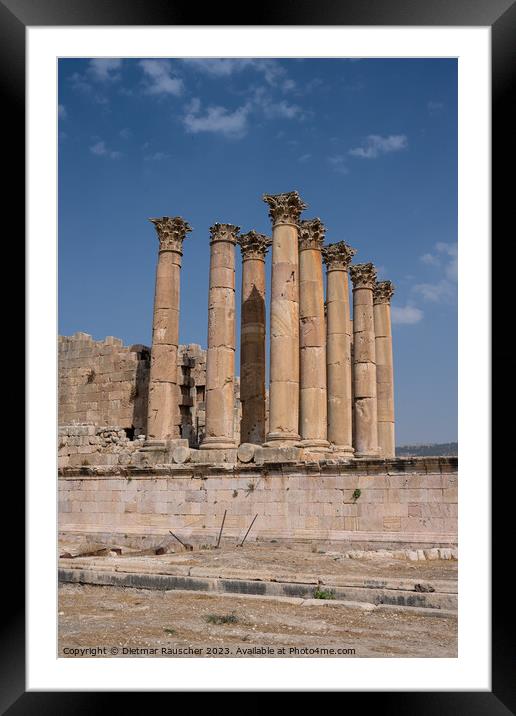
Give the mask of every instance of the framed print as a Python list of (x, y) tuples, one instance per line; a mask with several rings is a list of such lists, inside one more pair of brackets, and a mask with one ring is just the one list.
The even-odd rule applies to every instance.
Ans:
[[(26, 216), (28, 355), (26, 618), (21, 594), (3, 630), (3, 709), (8, 713), (103, 707), (102, 691), (381, 691), (383, 701), (400, 711), (506, 713), (514, 708), (510, 603), (498, 581), (506, 566), (508, 478), (493, 491), (491, 459), (509, 439), (504, 423), (490, 439), (490, 308), (491, 224), (501, 232), (511, 193), (505, 171), (512, 157), (515, 4), (511, 3), (383, 3), (261, 8), (253, 19), (206, 11), (201, 24), (177, 4), (2, 2), (0, 7), (8, 150), (14, 152), (8, 202)], [(493, 329), (504, 319), (509, 281), (497, 281)], [(23, 579), (18, 540), (9, 551), (9, 571)], [(493, 408), (508, 393), (494, 371)], [(11, 501), (22, 524), (23, 494)], [(492, 354), (508, 363), (506, 342)]]

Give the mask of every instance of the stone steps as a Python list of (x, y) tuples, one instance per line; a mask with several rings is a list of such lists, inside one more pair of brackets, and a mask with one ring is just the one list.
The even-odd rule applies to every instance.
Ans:
[(312, 600), (315, 591), (330, 592), (334, 597), (327, 602), (332, 604), (335, 600), (401, 607), (413, 607), (453, 611), (457, 611), (457, 583), (453, 580), (379, 579), (364, 576), (285, 574), (253, 570), (240, 570), (225, 568), (190, 567), (186, 565), (146, 564), (118, 564), (78, 559), (72, 560), (60, 559), (59, 581), (66, 582), (165, 590), (181, 589), (190, 591), (260, 595), (274, 597), (293, 597)]

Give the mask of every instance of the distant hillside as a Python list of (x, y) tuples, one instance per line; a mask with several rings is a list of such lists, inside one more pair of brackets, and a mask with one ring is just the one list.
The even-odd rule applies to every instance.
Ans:
[(420, 444), (397, 446), (396, 449), (396, 457), (402, 457), (431, 456), (458, 456), (458, 443), (456, 442), (438, 444), (434, 443), (428, 444)]

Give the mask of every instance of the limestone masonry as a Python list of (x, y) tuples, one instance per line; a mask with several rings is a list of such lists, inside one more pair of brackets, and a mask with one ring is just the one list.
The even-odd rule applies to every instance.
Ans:
[[(352, 263), (356, 250), (343, 241), (325, 244), (325, 227), (320, 218), (300, 218), (307, 206), (295, 191), (264, 197), (272, 224), (272, 237), (228, 223), (214, 223), (210, 230), (210, 254), (207, 347), (180, 344), (179, 329), (182, 246), (192, 228), (182, 217), (153, 218), (158, 244), (151, 348), (141, 345), (125, 346), (113, 336), (99, 342), (82, 333), (59, 338), (59, 410), (60, 528), (68, 532), (153, 535), (184, 529), (199, 539), (212, 537), (226, 512), (228, 533), (244, 529), (255, 517), (254, 538), (310, 539), (343, 542), (448, 545), (457, 542), (456, 458), (396, 460), (393, 361), (390, 304), (395, 288), (390, 281), (377, 281), (376, 269), (372, 262)], [(240, 347), (240, 378), (236, 378), (236, 306), (235, 263), (238, 244), (242, 260)], [(269, 321), (270, 339), (269, 390), (266, 386), (266, 253), (272, 251)]]

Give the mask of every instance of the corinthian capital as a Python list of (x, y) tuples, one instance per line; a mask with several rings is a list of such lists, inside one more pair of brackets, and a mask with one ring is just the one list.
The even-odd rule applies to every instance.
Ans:
[(301, 221), (299, 225), (299, 246), (300, 250), (309, 249), (321, 249), (324, 241), (325, 233), (325, 226), (318, 217), (314, 219), (306, 220)]
[(373, 289), (376, 281), (377, 272), (375, 266), (371, 263), (365, 263), (361, 264), (355, 264), (350, 266), (350, 274), (354, 289), (361, 288), (368, 288)]
[(343, 241), (340, 241), (326, 246), (322, 248), (323, 259), (326, 265), (328, 270), (336, 269), (347, 270), (349, 268), (351, 261), (357, 250), (353, 248)]
[(240, 231), (240, 227), (235, 225), (223, 223), (216, 223), (210, 227), (210, 243), (214, 243), (220, 241), (227, 241), (236, 244), (239, 231)]
[(385, 280), (386, 281), (376, 282), (373, 291), (373, 299), (375, 304), (389, 304), (395, 290), (395, 287), (391, 281)]
[(277, 224), (296, 224), (297, 226), (301, 212), (308, 207), (301, 199), (297, 191), (273, 195), (264, 194), (263, 199), (269, 206), (269, 213), (273, 226)]
[(167, 250), (182, 253), (182, 245), (187, 233), (192, 231), (190, 225), (181, 217), (163, 217), (159, 218), (150, 218), (149, 221), (155, 225), (160, 244), (159, 251), (165, 251)]
[(272, 242), (271, 238), (254, 230), (252, 230), (244, 234), (240, 235), (237, 240), (240, 247), (243, 259), (260, 259), (264, 260), (268, 249)]

